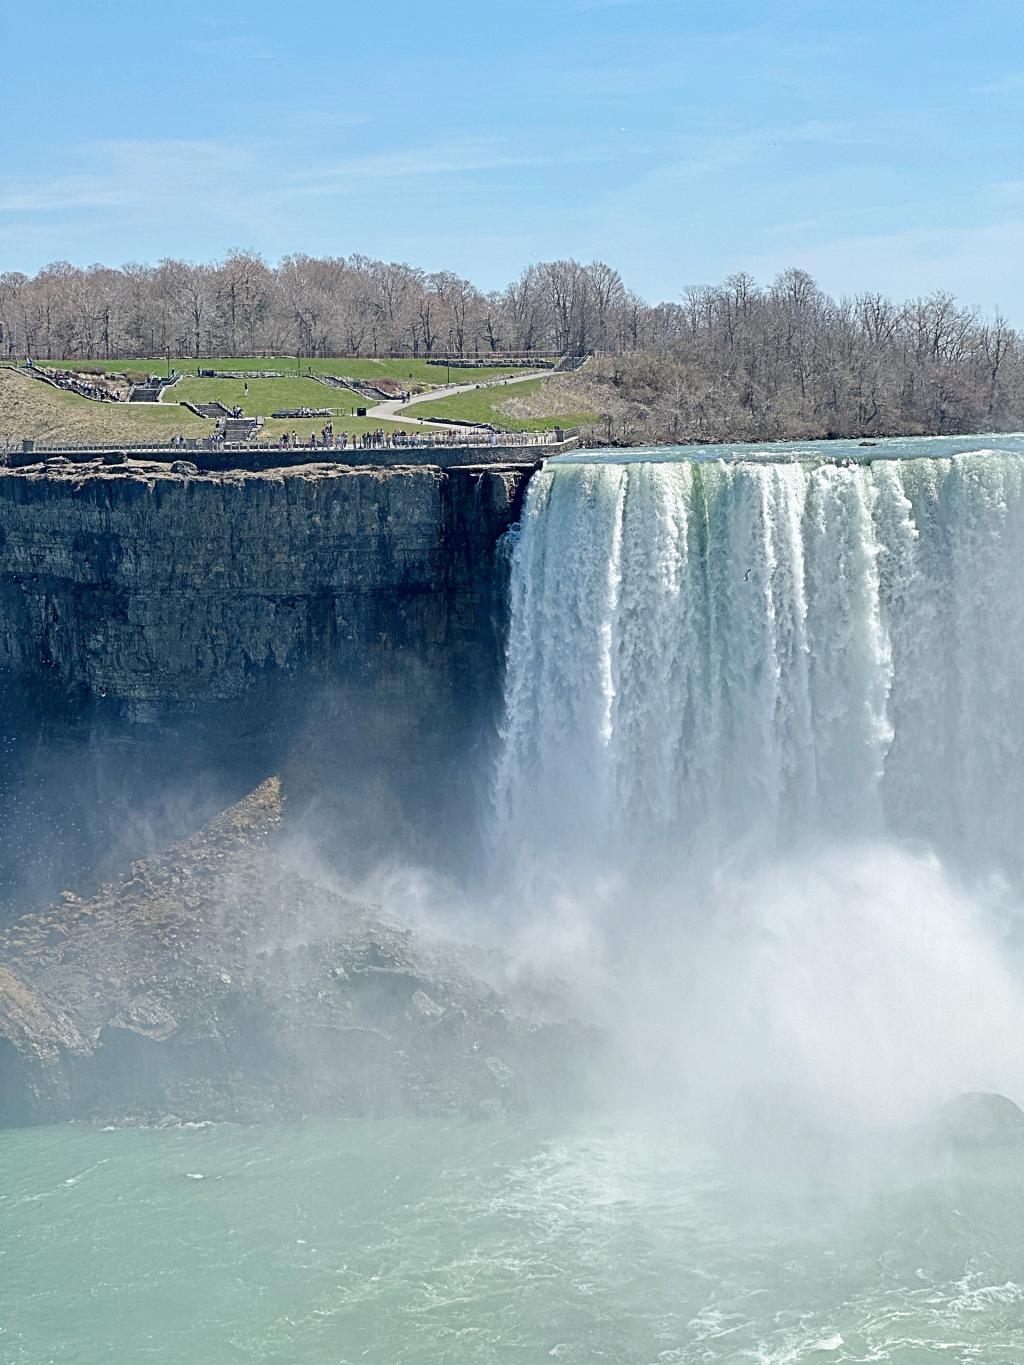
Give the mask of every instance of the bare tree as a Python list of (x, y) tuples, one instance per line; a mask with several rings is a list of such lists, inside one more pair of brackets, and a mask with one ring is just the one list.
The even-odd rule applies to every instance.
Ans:
[(986, 321), (945, 292), (899, 304), (875, 292), (832, 300), (804, 270), (785, 270), (766, 290), (744, 273), (688, 289), (680, 300), (649, 305), (626, 288), (617, 272), (604, 262), (550, 261), (531, 264), (506, 289), (483, 295), (471, 282), (449, 270), (427, 274), (401, 262), (382, 262), (360, 255), (320, 258), (296, 253), (272, 267), (253, 253), (236, 250), (210, 265), (163, 259), (155, 268), (133, 262), (119, 268), (51, 263), (31, 278), (13, 271), (0, 275), (0, 312), (6, 353), (56, 359), (297, 352), (309, 356), (502, 352), (610, 355), (588, 367), (594, 411), (628, 413), (628, 431), (653, 439), (698, 440), (965, 430), (1019, 425), (1024, 414), (1024, 353), (1019, 336), (1000, 315)]

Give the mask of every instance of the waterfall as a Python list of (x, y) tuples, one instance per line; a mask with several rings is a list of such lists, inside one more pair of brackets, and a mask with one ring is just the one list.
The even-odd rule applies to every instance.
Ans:
[(947, 458), (880, 459), (868, 464), (677, 460), (550, 464), (532, 479), (513, 550), (504, 709), (493, 786), (495, 832), (506, 848), (546, 844), (566, 857), (721, 857), (727, 848), (786, 849), (808, 839), (884, 837), (919, 842), (981, 870), (1021, 871), (1024, 822), (1024, 455), (979, 451)]

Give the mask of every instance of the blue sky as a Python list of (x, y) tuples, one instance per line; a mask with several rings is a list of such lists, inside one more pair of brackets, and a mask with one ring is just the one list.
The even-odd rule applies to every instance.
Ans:
[(834, 293), (875, 287), (902, 297), (942, 288), (1024, 326), (1024, 7), (1019, 0), (825, 0), (718, 0), (448, 0), (444, 3), (223, 0), (148, 6), (116, 0), (53, 0), (41, 7), (1, 0), (0, 21), (6, 131), (0, 166), (0, 269), (34, 270), (52, 259), (116, 264), (171, 255), (208, 260), (233, 247), (255, 248), (272, 260), (290, 252), (372, 255), (461, 272), (485, 288), (502, 286), (529, 261), (566, 255), (606, 259), (649, 300), (677, 298), (684, 289), (745, 268), (764, 281), (788, 265), (804, 266)]

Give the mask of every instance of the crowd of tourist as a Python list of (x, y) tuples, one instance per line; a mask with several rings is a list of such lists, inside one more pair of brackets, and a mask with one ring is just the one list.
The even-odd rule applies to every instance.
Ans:
[(118, 402), (123, 401), (127, 396), (126, 386), (105, 375), (90, 375), (61, 370), (48, 367), (44, 370), (33, 366), (35, 371), (63, 390), (94, 401), (105, 401)]
[(390, 430), (382, 428), (360, 434), (334, 433), (333, 423), (326, 423), (319, 433), (313, 432), (307, 437), (301, 437), (295, 432), (281, 434), (276, 443), (278, 448), (340, 450), (361, 448), (394, 449), (443, 447), (455, 445), (529, 445), (547, 442), (550, 433), (522, 432), (518, 433), (500, 432), (475, 428), (452, 428), (411, 432), (398, 429)]
[[(295, 431), (283, 433), (268, 444), (270, 448), (299, 451), (306, 450), (344, 451), (350, 449), (372, 449), (391, 450), (437, 448), (459, 445), (476, 446), (529, 446), (550, 443), (555, 437), (555, 432), (501, 432), (476, 428), (442, 428), (413, 432), (380, 428), (362, 433), (334, 432), (332, 423), (327, 423), (320, 431), (301, 436)], [(220, 428), (199, 440), (178, 434), (168, 438), (167, 445), (174, 449), (201, 446), (207, 449), (219, 449), (226, 445), (250, 447), (249, 441), (230, 438), (224, 428)], [(269, 448), (261, 444), (257, 448)]]

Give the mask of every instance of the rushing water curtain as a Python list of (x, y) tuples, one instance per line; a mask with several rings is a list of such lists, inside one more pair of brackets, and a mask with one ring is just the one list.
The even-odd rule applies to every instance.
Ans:
[(531, 484), (513, 558), (505, 706), (494, 788), (496, 819), (503, 836), (548, 839), (571, 852), (651, 847), (714, 851), (740, 839), (773, 848), (812, 835), (915, 837), (980, 866), (1019, 868), (1024, 657), (1024, 456), (981, 451), (963, 457), (877, 461), (868, 465), (681, 461), (550, 465)]

